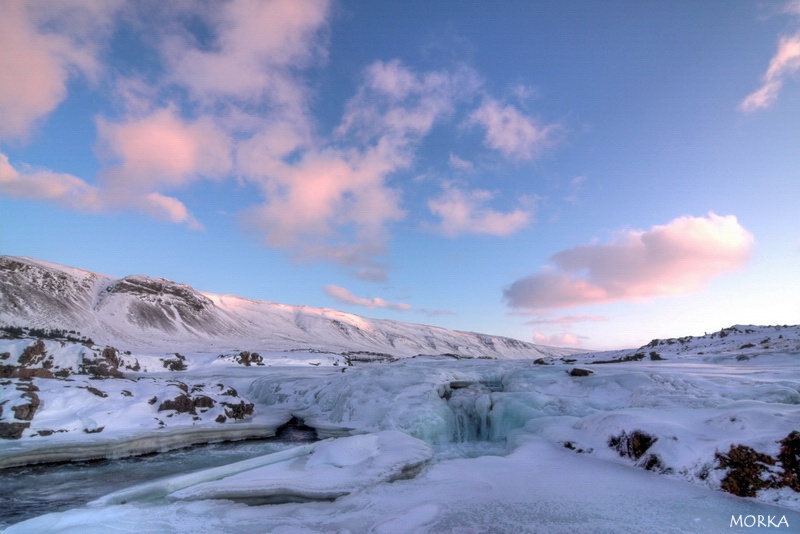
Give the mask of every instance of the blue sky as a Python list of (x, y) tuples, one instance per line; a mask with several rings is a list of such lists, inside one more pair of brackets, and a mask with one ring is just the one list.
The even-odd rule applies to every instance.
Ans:
[(783, 324), (800, 322), (800, 149), (800, 2), (383, 2), (278, 0), (214, 2), (13, 2), (0, 3), (0, 243), (1, 253), (29, 256), (116, 276), (145, 273), (187, 283), (200, 290), (284, 303), (336, 308), (360, 314), (592, 349), (638, 346), (654, 338), (698, 334), (738, 323)]

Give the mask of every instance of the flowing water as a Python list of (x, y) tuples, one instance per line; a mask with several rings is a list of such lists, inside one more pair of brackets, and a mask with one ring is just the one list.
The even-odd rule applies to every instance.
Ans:
[(0, 470), (0, 529), (33, 517), (74, 508), (112, 492), (141, 483), (161, 478), (227, 464), (280, 451), (310, 441), (305, 434), (283, 435), (277, 439), (258, 440), (204, 445), (132, 458), (38, 465)]

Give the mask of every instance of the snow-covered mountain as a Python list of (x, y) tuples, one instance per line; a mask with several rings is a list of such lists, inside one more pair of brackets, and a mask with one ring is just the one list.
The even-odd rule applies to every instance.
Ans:
[(546, 347), (513, 339), (388, 320), (370, 319), (339, 311), (250, 300), (234, 296), (201, 293), (189, 286), (164, 279), (133, 275), (119, 279), (79, 269), (22, 257), (0, 256), (0, 326), (75, 331), (99, 344), (137, 351), (196, 352), (242, 350), (270, 352), (299, 350), (336, 353), (355, 352), (395, 358), (419, 355), (451, 355), (460, 357), (523, 358), (558, 357), (570, 354), (575, 350)]

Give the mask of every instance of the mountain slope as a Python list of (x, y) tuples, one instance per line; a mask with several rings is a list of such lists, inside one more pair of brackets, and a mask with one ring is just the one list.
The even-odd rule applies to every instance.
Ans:
[(331, 352), (372, 352), (395, 357), (446, 354), (461, 357), (522, 358), (557, 357), (576, 352), (572, 350), (540, 346), (513, 339), (388, 320), (370, 319), (338, 311), (249, 300), (235, 296), (200, 293), (189, 286), (164, 279), (135, 275), (117, 279), (83, 270), (21, 257), (0, 256), (0, 325), (48, 329), (75, 330), (99, 343), (126, 349), (162, 351), (256, 350), (269, 351), (305, 350)]

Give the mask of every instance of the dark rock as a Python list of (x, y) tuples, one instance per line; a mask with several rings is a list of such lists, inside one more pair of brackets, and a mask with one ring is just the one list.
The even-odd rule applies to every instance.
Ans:
[(651, 362), (652, 361), (658, 361), (665, 360), (665, 358), (661, 357), (659, 353), (652, 350), (649, 354)]
[(200, 395), (193, 398), (193, 403), (196, 408), (213, 408), (216, 403), (211, 397)]
[(133, 397), (133, 395), (130, 391), (126, 390), (122, 390), (121, 393), (124, 396), (129, 397)]
[(22, 397), (30, 399), (30, 402), (12, 407), (16, 419), (26, 421), (31, 421), (40, 405), (40, 400), (37, 394), (31, 391), (23, 394)]
[(768, 488), (772, 485), (771, 481), (765, 479), (765, 475), (769, 473), (768, 466), (775, 466), (775, 460), (768, 455), (760, 453), (749, 447), (742, 445), (734, 445), (726, 454), (716, 453), (716, 459), (719, 463), (720, 467), (730, 469), (721, 484), (721, 489), (732, 494), (743, 497), (754, 497), (760, 489)]
[(29, 428), (31, 423), (29, 422), (14, 422), (10, 423), (4, 422), (0, 422), (0, 439), (20, 439), (25, 429)]
[(17, 378), (27, 380), (34, 378), (43, 378), (50, 379), (54, 378), (54, 373), (48, 369), (40, 368), (28, 368), (20, 366), (4, 365), (0, 367), (0, 378)]
[(169, 399), (162, 402), (157, 411), (174, 410), (179, 413), (189, 413), (196, 416), (195, 405), (192, 399), (188, 395), (182, 394), (173, 399)]
[(236, 359), (237, 363), (247, 366), (256, 365), (263, 365), (263, 358), (257, 353), (251, 353), (248, 351), (241, 351)]
[(117, 349), (113, 347), (106, 347), (102, 352), (101, 356), (108, 362), (108, 364), (115, 368), (119, 367), (121, 363), (118, 353)]
[(27, 366), (39, 364), (47, 357), (47, 352), (43, 340), (39, 339), (34, 343), (25, 348), (19, 359), (19, 364), (22, 366)]
[(247, 416), (253, 414), (254, 410), (254, 405), (251, 403), (246, 403), (242, 401), (238, 404), (224, 403), (222, 404), (226, 407), (225, 411), (225, 415), (229, 418), (234, 419), (243, 419)]
[(87, 386), (86, 389), (91, 393), (102, 398), (104, 398), (108, 397), (108, 394), (98, 389), (91, 386)]
[(157, 402), (158, 399), (157, 399), (156, 395), (148, 400), (148, 404), (153, 405)]
[(781, 478), (782, 485), (790, 488), (796, 492), (800, 492), (800, 432), (794, 431), (780, 442), (781, 448), (779, 453), (778, 460), (781, 464), (783, 469), (783, 473)]
[(585, 369), (577, 368), (573, 368), (569, 373), (570, 376), (575, 377), (581, 377), (588, 376), (594, 374), (593, 371)]
[(4, 353), (0, 353), (0, 360), (6, 360), (10, 358), (10, 353), (8, 352), (2, 352)]
[(226, 423), (224, 422), (228, 419), (224, 416), (225, 415), (219, 414), (215, 420), (218, 423)]
[(84, 432), (88, 434), (99, 433), (103, 431), (104, 430), (104, 426), (100, 426), (102, 427), (98, 427), (92, 430), (86, 429), (84, 429)]
[(638, 430), (635, 430), (629, 434), (624, 431), (618, 436), (613, 436), (608, 440), (608, 445), (619, 452), (620, 456), (631, 458), (638, 461), (644, 454), (659, 438)]
[(185, 362), (185, 357), (178, 353), (175, 353), (176, 358), (172, 359), (162, 359), (163, 366), (171, 371), (182, 371), (187, 369)]

